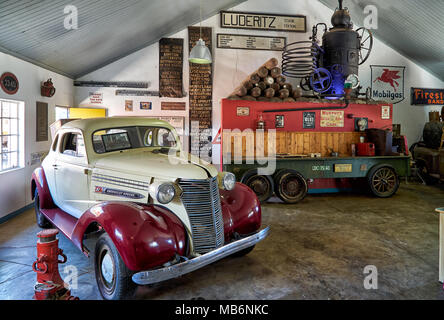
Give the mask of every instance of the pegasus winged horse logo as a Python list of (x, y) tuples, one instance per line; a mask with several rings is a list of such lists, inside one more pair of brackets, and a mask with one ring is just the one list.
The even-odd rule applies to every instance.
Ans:
[(400, 84), (395, 80), (401, 79), (401, 76), (399, 75), (400, 71), (392, 71), (388, 69), (383, 69), (383, 72), (381, 76), (377, 78), (374, 82), (378, 82), (376, 81), (387, 83), (391, 85), (394, 89), (396, 93), (397, 92), (397, 88), (399, 88)]

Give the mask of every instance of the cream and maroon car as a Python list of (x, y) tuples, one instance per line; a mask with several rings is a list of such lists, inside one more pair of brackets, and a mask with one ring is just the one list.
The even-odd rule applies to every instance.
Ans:
[[(55, 226), (87, 256), (93, 256), (98, 287), (104, 299), (121, 299), (130, 297), (137, 286), (157, 283), (183, 275), (231, 255), (241, 256), (250, 252), (254, 246), (268, 235), (269, 228), (261, 230), (261, 208), (255, 192), (236, 181), (232, 173), (218, 173), (214, 167), (182, 151), (180, 141), (175, 130), (167, 122), (143, 118), (106, 118), (74, 121), (67, 123), (57, 132), (50, 151), (40, 168), (35, 171), (32, 178), (32, 193), (35, 199), (37, 223), (41, 227)], [(93, 253), (85, 246), (84, 239), (90, 233), (99, 233)]]

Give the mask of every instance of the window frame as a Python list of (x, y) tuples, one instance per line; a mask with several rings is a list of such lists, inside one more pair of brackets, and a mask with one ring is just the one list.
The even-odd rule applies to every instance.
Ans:
[[(22, 157), (24, 153), (24, 145), (22, 140), (24, 134), (22, 126), (23, 119), (21, 118), (25, 115), (22, 114), (21, 107), (22, 102), (13, 100), (0, 99), (0, 174), (11, 171), (23, 168)], [(4, 130), (3, 126), (4, 120), (8, 120), (9, 124), (9, 134), (3, 134)], [(3, 151), (3, 140), (6, 136), (8, 139), (8, 151)], [(11, 143), (10, 141), (14, 136), (16, 140), (16, 150), (11, 150)], [(8, 162), (12, 165), (12, 155), (16, 154), (16, 166), (7, 166)], [(6, 108), (5, 104), (9, 104), (9, 116), (7, 117), (4, 116), (4, 109)], [(16, 121), (16, 133), (11, 132), (13, 121)], [(12, 117), (11, 113), (11, 109), (14, 105), (16, 117)], [(4, 164), (4, 158), (6, 154), (6, 164)]]
[[(58, 134), (59, 138), (58, 144), (55, 152), (59, 155), (57, 156), (61, 157), (66, 160), (72, 160), (67, 162), (85, 163), (88, 164), (88, 156), (87, 152), (86, 143), (83, 132), (79, 131), (66, 131)], [(72, 155), (66, 154), (63, 153), (63, 149), (65, 148), (67, 141), (65, 140), (69, 138), (69, 135), (80, 135), (83, 140), (85, 145), (84, 144), (85, 154), (82, 156), (78, 156), (78, 154), (77, 150), (76, 151), (76, 155)], [(78, 147), (76, 144), (76, 149)]]

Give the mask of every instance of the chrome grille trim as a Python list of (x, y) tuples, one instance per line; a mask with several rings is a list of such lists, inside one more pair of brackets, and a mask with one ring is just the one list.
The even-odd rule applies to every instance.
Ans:
[(126, 179), (107, 175), (97, 174), (93, 174), (91, 178), (92, 181), (105, 183), (118, 186), (144, 191), (148, 191), (149, 185), (149, 184), (141, 181)]
[(225, 241), (224, 236), (224, 226), (217, 177), (206, 180), (180, 180), (179, 185), (183, 192), (181, 198), (190, 220), (193, 241), (194, 251), (200, 254), (204, 254), (210, 252), (223, 246)]

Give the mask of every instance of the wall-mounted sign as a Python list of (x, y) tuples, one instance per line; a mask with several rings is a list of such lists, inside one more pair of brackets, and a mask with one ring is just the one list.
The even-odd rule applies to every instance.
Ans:
[(186, 103), (184, 102), (162, 102), (161, 105), (161, 110), (166, 111), (186, 111)]
[(321, 111), (321, 124), (320, 124), (322, 128), (343, 128), (345, 124), (344, 121), (344, 111), (337, 111), (323, 110), (325, 111)]
[(284, 15), (270, 14), (222, 11), (221, 14), (221, 27), (224, 28), (247, 29), (258, 30), (277, 31), (294, 32), (301, 32), (305, 33), (307, 29), (306, 26), (306, 17), (302, 15)]
[(125, 111), (128, 112), (132, 112), (133, 110), (133, 101), (131, 100), (126, 100), (125, 103)]
[(159, 91), (138, 90), (125, 90), (121, 89), (123, 90), (116, 90), (116, 96), (159, 96)]
[(159, 41), (159, 79), (160, 97), (181, 98), (183, 97), (183, 59), (184, 39), (164, 38)]
[(103, 102), (103, 93), (94, 93), (90, 92), (90, 103), (93, 104), (102, 104)]
[(314, 112), (304, 112), (303, 115), (303, 128), (306, 129), (315, 129), (316, 127), (316, 113)]
[(382, 106), (381, 109), (382, 107), (382, 112), (381, 119), (384, 120), (390, 120), (391, 118), (391, 107), (389, 106)]
[(391, 103), (396, 104), (401, 102), (405, 99), (404, 88), (404, 76), (406, 67), (386, 66), (381, 66), (373, 65), (371, 68), (372, 89), (371, 87), (372, 97), (374, 100), (391, 102)]
[[(212, 129), (213, 89), (213, 70), (211, 64), (203, 65), (190, 63), (189, 107), (190, 133), (191, 141), (190, 148), (192, 154), (198, 156), (205, 161), (212, 162), (212, 137), (208, 137), (204, 138), (205, 132)], [(211, 52), (213, 47), (212, 38), (212, 28), (188, 27), (189, 38), (189, 52), (195, 46), (197, 41), (202, 37)], [(199, 123), (198, 127), (192, 123)]]
[(258, 50), (279, 51), (283, 51), (285, 46), (286, 46), (287, 40), (285, 37), (273, 37), (261, 36), (245, 35), (223, 34), (217, 34), (217, 47), (224, 49), (239, 49)]
[(152, 110), (152, 102), (140, 102), (140, 109), (143, 110)]
[(284, 128), (285, 126), (285, 116), (283, 115), (277, 115), (275, 119), (275, 127), (278, 128)]
[(0, 81), (0, 85), (4, 92), (10, 95), (13, 95), (17, 93), (19, 89), (19, 82), (16, 76), (10, 72), (6, 72), (1, 76)]
[(37, 142), (41, 142), (48, 141), (49, 138), (48, 133), (48, 103), (38, 102), (37, 101), (36, 108), (36, 140)]
[(444, 105), (444, 89), (436, 89), (416, 88), (412, 88), (411, 91), (412, 96), (412, 100), (411, 104), (414, 105)]
[(250, 114), (250, 108), (248, 107), (237, 107), (237, 116), (249, 116)]

